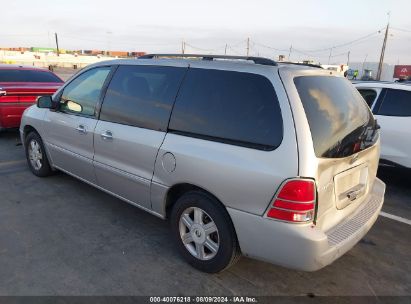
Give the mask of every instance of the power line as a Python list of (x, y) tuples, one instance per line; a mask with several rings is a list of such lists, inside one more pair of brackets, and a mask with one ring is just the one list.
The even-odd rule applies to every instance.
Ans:
[(310, 54), (295, 48), (294, 46), (292, 50), (297, 53), (301, 53), (300, 54), (312, 57), (324, 57), (321, 55), (316, 55)]
[[(366, 35), (348, 42), (346, 42), (341, 44), (335, 45), (325, 48), (314, 50), (304, 50), (304, 52), (311, 53), (321, 52), (328, 51), (332, 48), (338, 48), (346, 46), (349, 46), (366, 39), (371, 37), (380, 33), (384, 28), (382, 28), (378, 30)], [(300, 52), (302, 52), (301, 50)]]
[(234, 44), (231, 44), (232, 47), (235, 47), (241, 44), (246, 43), (247, 40), (245, 39), (242, 40)]
[(262, 47), (274, 50), (280, 52), (288, 52), (289, 50), (274, 48), (276, 47), (269, 46), (265, 44), (260, 43), (255, 41), (253, 41), (254, 46), (255, 45), (258, 45)]
[[(314, 49), (308, 50), (300, 49), (294, 45), (286, 49), (279, 48), (263, 43), (249, 39), (243, 39), (234, 43), (227, 43), (221, 46), (213, 48), (202, 47), (185, 42), (185, 46), (189, 47), (195, 50), (207, 52), (215, 52), (224, 50), (224, 53), (232, 52), (233, 54), (244, 55), (244, 49), (248, 50), (248, 54), (257, 54), (261, 51), (268, 54), (270, 51), (262, 51), (261, 48), (285, 54), (289, 54), (289, 58), (294, 53), (318, 59), (332, 58), (349, 54), (346, 52), (332, 54), (336, 49), (343, 48), (368, 41), (374, 38), (381, 33), (383, 29), (378, 30), (350, 41), (338, 44), (325, 48)], [(140, 47), (170, 46), (174, 42), (156, 43), (137, 43), (133, 41), (139, 41), (138, 37), (126, 39), (124, 35), (117, 35), (113, 37), (121, 38), (111, 42), (115, 45), (120, 45), (129, 46), (134, 44)], [(62, 38), (64, 42), (67, 39), (87, 42), (92, 43), (106, 44), (107, 40), (100, 39), (101, 37), (97, 36), (91, 37), (75, 35), (69, 33), (65, 34), (59, 34), (59, 43)], [(46, 34), (0, 34), (0, 37), (16, 36), (17, 37), (37, 37), (42, 36), (47, 37)], [(401, 28), (389, 27), (394, 30), (407, 33), (411, 33), (411, 30)], [(330, 50), (332, 50), (330, 56), (329, 54)], [(273, 56), (272, 52), (269, 53)]]
[(404, 29), (400, 28), (390, 27), (392, 29), (398, 31), (411, 33), (411, 30)]
[(202, 51), (211, 52), (216, 51), (222, 49), (224, 49), (226, 46), (225, 45), (221, 47), (210, 49), (203, 48), (197, 47), (193, 45), (186, 42), (185, 44), (190, 47), (194, 49), (196, 49)]
[(337, 54), (334, 55), (334, 54), (330, 57), (332, 58), (341, 56), (345, 55), (344, 56), (350, 53), (350, 51), (346, 51), (348, 52), (345, 52)]
[[(334, 55), (323, 54), (317, 55), (312, 53), (324, 52), (325, 51), (329, 52), (332, 49), (340, 48), (346, 46), (351, 46), (358, 43), (366, 41), (371, 38), (375, 36), (378, 32), (378, 31), (361, 37), (346, 43), (339, 44), (335, 46), (327, 48), (314, 50), (303, 50), (296, 48), (293, 45), (292, 49), (294, 52), (307, 56), (317, 58), (323, 58), (327, 57), (331, 58), (347, 54), (347, 52), (341, 53)], [(263, 46), (277, 51), (285, 52), (289, 52), (289, 50), (280, 49), (276, 48), (266, 45)], [(258, 44), (260, 43), (255, 43)]]
[[(107, 41), (101, 40), (92, 39), (86, 38), (77, 37), (69, 35), (64, 35), (59, 34), (60, 39), (61, 37), (65, 39), (78, 40), (90, 42), (95, 42), (105, 44), (107, 43)], [(140, 46), (144, 46), (146, 45), (151, 46), (166, 45), (170, 45), (170, 43), (136, 43)], [(125, 41), (119, 40), (121, 41), (117, 40), (115, 41), (111, 41), (112, 44), (120, 44), (124, 45), (127, 44), (129, 45), (133, 43), (129, 40)]]
[(236, 51), (232, 46), (228, 45), (228, 47), (234, 54), (239, 55), (244, 55), (242, 54), (241, 53)]
[(46, 34), (0, 34), (1, 37), (16, 36), (21, 36), (30, 37), (34, 36), (32, 37), (46, 36)]

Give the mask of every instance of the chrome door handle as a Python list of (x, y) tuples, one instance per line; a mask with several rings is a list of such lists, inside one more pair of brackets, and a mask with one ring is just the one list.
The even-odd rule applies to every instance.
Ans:
[(108, 131), (105, 131), (102, 133), (101, 134), (102, 139), (105, 140), (111, 140), (113, 139), (113, 135), (111, 131), (107, 130)]
[(84, 125), (80, 125), (75, 129), (80, 133), (85, 134), (87, 133), (86, 129)]

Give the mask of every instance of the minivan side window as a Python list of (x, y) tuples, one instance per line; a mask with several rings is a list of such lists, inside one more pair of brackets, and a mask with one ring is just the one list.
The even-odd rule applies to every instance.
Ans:
[(411, 116), (411, 91), (400, 90), (392, 89), (387, 89), (386, 94), (378, 111), (377, 115), (392, 116)]
[(272, 150), (280, 146), (283, 136), (283, 124), (281, 111), (275, 91), (271, 82), (266, 77), (256, 74), (241, 72), (204, 69), (190, 68), (180, 89), (172, 114), (169, 127), (170, 131), (185, 135), (263, 150)]
[(60, 111), (67, 113), (88, 116), (94, 116), (96, 106), (100, 99), (101, 92), (105, 81), (110, 72), (111, 67), (101, 67), (89, 70), (81, 74), (67, 85), (64, 89), (61, 98)]
[(364, 89), (358, 88), (358, 90), (362, 96), (365, 100), (368, 106), (371, 108), (377, 96), (377, 92), (375, 90), (371, 89)]
[(118, 68), (113, 77), (110, 83), (105, 96), (100, 115), (100, 120), (156, 130), (166, 131), (173, 103), (177, 94), (178, 88), (187, 69), (185, 68), (161, 66), (148, 66), (138, 65), (129, 66), (123, 65)]

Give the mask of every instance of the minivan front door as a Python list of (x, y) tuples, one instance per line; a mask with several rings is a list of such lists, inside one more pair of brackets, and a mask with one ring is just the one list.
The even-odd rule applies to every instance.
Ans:
[(94, 142), (95, 152), (94, 165), (98, 183), (101, 187), (129, 202), (148, 209), (151, 209), (150, 192), (150, 187), (158, 151), (164, 139), (173, 103), (184, 74), (188, 68), (184, 67), (132, 65), (130, 66), (120, 65), (116, 71), (108, 87), (101, 109), (100, 118), (95, 129)]
[(150, 186), (157, 152), (165, 136), (165, 132), (161, 132), (103, 121), (99, 121), (95, 130), (95, 152), (94, 165), (99, 185), (105, 189), (122, 198), (146, 208), (150, 208)]
[(92, 162), (94, 153), (93, 140), (93, 133), (97, 123), (96, 114), (96, 107), (101, 97), (102, 89), (111, 69), (110, 67), (100, 67), (85, 71), (75, 78), (64, 88), (60, 98), (60, 102), (57, 110), (51, 110), (47, 112), (45, 119), (45, 141), (54, 166), (91, 183), (96, 183), (95, 175)]

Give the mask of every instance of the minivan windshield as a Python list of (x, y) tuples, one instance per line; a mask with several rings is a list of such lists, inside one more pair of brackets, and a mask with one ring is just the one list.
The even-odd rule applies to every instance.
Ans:
[(311, 131), (316, 157), (333, 158), (346, 157), (362, 150), (374, 144), (378, 137), (377, 124), (366, 103), (360, 94), (350, 82), (344, 78), (340, 77), (326, 76), (302, 76), (294, 78), (294, 81), (305, 111)]

